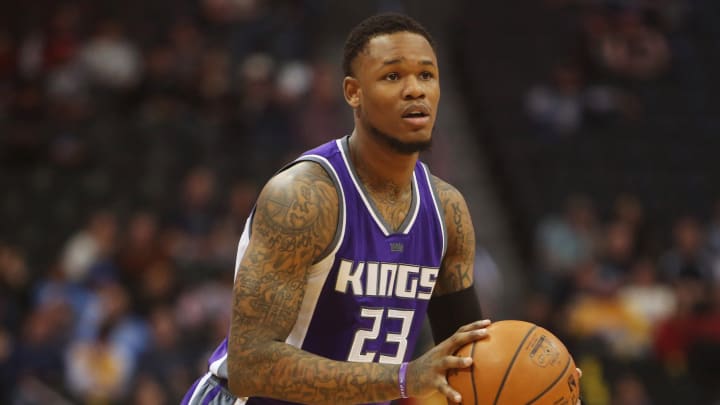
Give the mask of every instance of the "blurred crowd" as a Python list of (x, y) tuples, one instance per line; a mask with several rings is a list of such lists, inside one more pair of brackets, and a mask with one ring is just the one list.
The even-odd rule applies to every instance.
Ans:
[(624, 194), (617, 197), (611, 211), (602, 217), (592, 199), (583, 195), (570, 195), (563, 212), (547, 216), (540, 222), (536, 232), (537, 274), (527, 302), (527, 318), (560, 333), (571, 347), (579, 366), (584, 370), (583, 385), (587, 404), (645, 405), (682, 403), (704, 405), (718, 403), (720, 391), (717, 383), (720, 379), (720, 202), (715, 212), (704, 216), (685, 215), (674, 219), (669, 235), (664, 234), (646, 214), (642, 202), (632, 194)]
[(569, 136), (588, 126), (605, 126), (619, 120), (635, 120), (642, 117), (654, 87), (662, 86), (663, 82), (674, 81), (682, 91), (677, 94), (684, 102), (676, 108), (693, 112), (699, 120), (707, 109), (707, 90), (702, 85), (711, 74), (695, 39), (701, 37), (700, 47), (712, 52), (717, 50), (718, 35), (712, 2), (701, 0), (667, 0), (657, 1), (635, 0), (546, 0), (548, 7), (571, 15), (574, 20), (573, 35), (576, 40), (565, 56), (557, 61), (546, 80), (538, 83), (529, 90), (525, 98), (525, 108), (536, 132), (549, 138)]
[(0, 307), (0, 403), (177, 404), (194, 379), (205, 372), (207, 355), (225, 336), (229, 318), (235, 251), (240, 233), (262, 182), (300, 151), (345, 133), (351, 120), (340, 93), (339, 66), (328, 65), (316, 35), (318, 12), (313, 1), (215, 0), (98, 2), (82, 0), (4, 3), (0, 19)]
[[(553, 156), (560, 171), (581, 173), (563, 185), (566, 193), (573, 188), (587, 190), (587, 194), (570, 194), (559, 212), (544, 212), (537, 218), (534, 239), (533, 277), (525, 316), (558, 332), (568, 344), (583, 372), (584, 403), (591, 405), (720, 404), (720, 205), (718, 201), (713, 213), (701, 210), (713, 204), (698, 199), (717, 198), (717, 192), (686, 194), (672, 185), (694, 184), (691, 176), (663, 182), (663, 167), (682, 174), (703, 173), (699, 155), (680, 164), (666, 163), (666, 156), (684, 156), (676, 133), (661, 140), (658, 127), (681, 128), (699, 137), (714, 116), (709, 97), (715, 93), (709, 73), (718, 55), (717, 3), (701, 0), (547, 0), (546, 6), (569, 17), (576, 42), (551, 70), (551, 78), (530, 88), (525, 97), (525, 112), (532, 124), (531, 133), (560, 146), (563, 138), (598, 138), (582, 157), (604, 165), (587, 170), (569, 155), (579, 152), (570, 148)], [(602, 155), (613, 150), (602, 145), (627, 146), (630, 159)], [(639, 154), (632, 155), (632, 134), (640, 139)], [(616, 131), (624, 122), (640, 122), (629, 131)], [(650, 162), (646, 173), (639, 172), (635, 162)], [(648, 187), (650, 177), (659, 178), (657, 188)], [(666, 154), (655, 149), (669, 144)], [(608, 183), (604, 188), (583, 185)]]

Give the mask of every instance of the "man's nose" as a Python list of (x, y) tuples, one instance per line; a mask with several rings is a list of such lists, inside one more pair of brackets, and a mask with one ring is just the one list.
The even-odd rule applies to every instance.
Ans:
[(403, 99), (412, 99), (423, 98), (425, 95), (424, 87), (417, 77), (413, 76), (408, 76), (405, 81), (405, 84), (403, 90)]

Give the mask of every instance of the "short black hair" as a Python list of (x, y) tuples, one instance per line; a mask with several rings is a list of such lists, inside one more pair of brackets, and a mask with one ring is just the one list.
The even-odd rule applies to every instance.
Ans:
[(397, 13), (384, 13), (369, 17), (361, 22), (351, 31), (346, 40), (344, 47), (342, 66), (345, 76), (352, 76), (352, 63), (357, 56), (364, 50), (370, 40), (377, 36), (402, 32), (408, 32), (417, 34), (425, 37), (435, 52), (435, 42), (427, 30), (416, 20), (406, 15)]

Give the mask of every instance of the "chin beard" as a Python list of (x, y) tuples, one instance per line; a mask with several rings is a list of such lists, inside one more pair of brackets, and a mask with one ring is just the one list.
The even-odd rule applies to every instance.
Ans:
[(368, 123), (369, 133), (375, 138), (386, 144), (393, 150), (398, 153), (406, 155), (411, 155), (415, 153), (426, 151), (430, 149), (432, 145), (432, 136), (430, 139), (423, 141), (405, 142), (398, 139), (390, 134), (385, 133)]

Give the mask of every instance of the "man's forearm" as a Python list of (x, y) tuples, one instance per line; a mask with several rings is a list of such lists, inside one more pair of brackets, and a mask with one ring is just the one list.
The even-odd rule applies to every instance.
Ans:
[(243, 352), (229, 357), (229, 387), (234, 394), (243, 397), (253, 396), (266, 397), (308, 404), (350, 404), (387, 401), (400, 397), (398, 378), (399, 365), (335, 361), (303, 351), (287, 344), (279, 342), (271, 342), (247, 350)]

